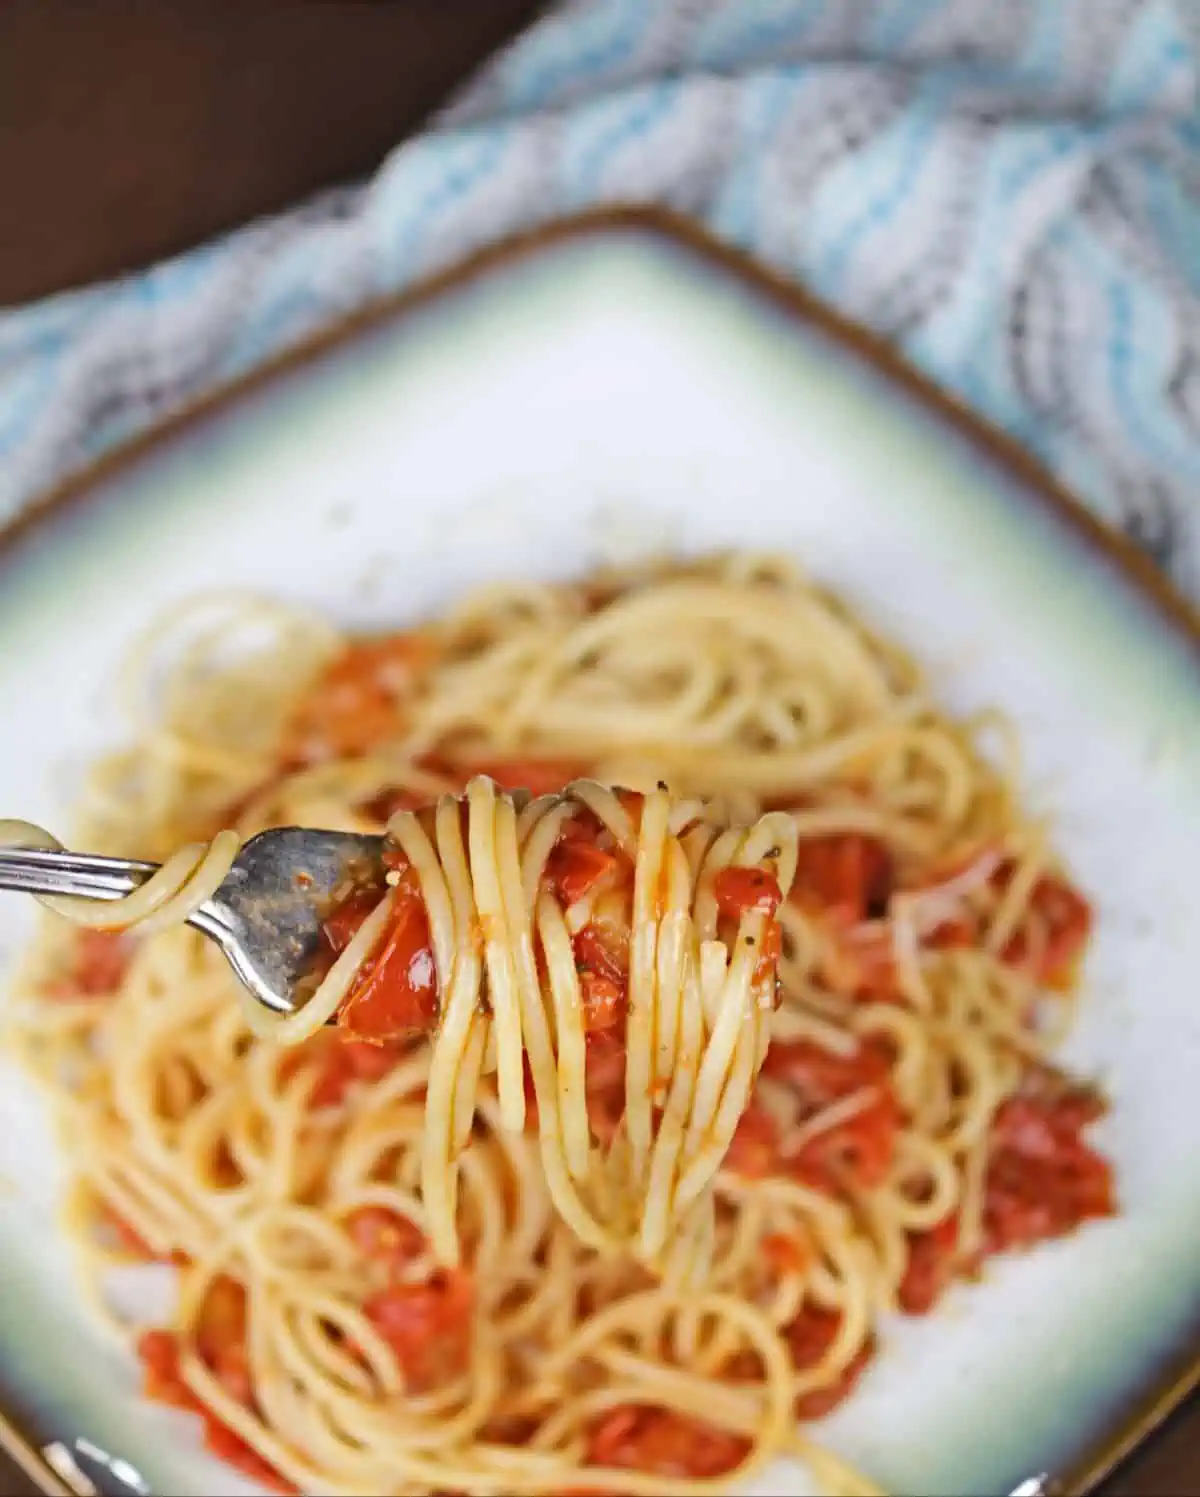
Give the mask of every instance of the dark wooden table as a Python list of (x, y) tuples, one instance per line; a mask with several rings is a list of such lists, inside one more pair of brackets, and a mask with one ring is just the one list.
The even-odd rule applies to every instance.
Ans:
[[(127, 0), (0, 0), (0, 181), (5, 196), (0, 231), (0, 306), (133, 267), (300, 198), (316, 188), (364, 174), (481, 60), (540, 8), (535, 0)], [(1102, 1497), (1200, 1497), (1200, 1402), (1193, 1400), (1106, 1482)], [(34, 1488), (0, 1457), (0, 1497), (28, 1497)]]

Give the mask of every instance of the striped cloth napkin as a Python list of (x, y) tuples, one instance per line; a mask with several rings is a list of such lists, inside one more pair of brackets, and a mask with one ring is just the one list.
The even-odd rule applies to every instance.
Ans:
[(421, 135), (397, 147), (369, 181), (343, 188), (138, 274), (0, 313), (0, 524), (61, 478), (183, 403), (249, 369), (354, 309), (502, 235), (591, 205), (657, 201), (689, 214), (895, 342), (935, 379), (1022, 440), (1106, 519), (1133, 536), (1180, 585), (1200, 597), (1200, 0), (575, 0), (550, 12), (484, 69)]

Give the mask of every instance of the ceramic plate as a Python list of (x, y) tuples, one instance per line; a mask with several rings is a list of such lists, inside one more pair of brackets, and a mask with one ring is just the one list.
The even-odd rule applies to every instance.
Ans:
[[(1078, 1492), (1189, 1383), (1200, 1317), (1200, 1015), (1193, 855), (1200, 842), (1200, 668), (1195, 625), (1022, 460), (863, 339), (676, 224), (632, 216), (570, 225), (491, 255), (196, 414), (96, 476), (11, 539), (0, 565), (0, 774), (6, 811), (61, 826), (73, 776), (116, 731), (105, 689), (130, 638), (161, 609), (213, 586), (260, 589), (327, 610), (350, 625), (403, 620), (446, 605), (468, 586), (498, 575), (567, 576), (630, 548), (785, 547), (928, 662), (952, 708), (1001, 703), (1021, 726), (1034, 801), (1054, 812), (1060, 842), (1099, 909), (1099, 932), (1070, 1061), (1105, 1084), (1115, 1103), (1103, 1140), (1118, 1166), (1124, 1215), (1064, 1242), (1000, 1263), (930, 1319), (888, 1326), (884, 1355), (820, 1436), (893, 1491), (955, 1494), (1045, 1490), (1056, 1477)], [(134, 1364), (87, 1319), (51, 1214), (60, 1172), (42, 1115), (24, 1080), (0, 1074), (0, 1399), (35, 1443), (72, 1442), (80, 1466), (108, 1451), (157, 1495), (245, 1490), (201, 1454), (188, 1421), (138, 1402)], [(0, 942), (11, 955), (32, 914), (19, 899), (0, 901)], [(761, 1491), (809, 1491), (804, 1472), (777, 1467)]]

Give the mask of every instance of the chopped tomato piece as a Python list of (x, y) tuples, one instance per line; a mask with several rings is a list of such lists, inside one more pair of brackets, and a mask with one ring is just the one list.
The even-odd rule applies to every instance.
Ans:
[[(870, 922), (836, 930), (821, 965), (821, 976), (834, 991), (863, 1001), (895, 1003), (903, 1000), (896, 958), (893, 930), (886, 924)], [(957, 916), (943, 921), (921, 936), (922, 944), (936, 951), (972, 947), (978, 936), (970, 920)]]
[(716, 875), (713, 888), (719, 912), (726, 917), (736, 920), (745, 914), (757, 912), (773, 916), (783, 901), (778, 882), (773, 875), (758, 867), (726, 867)]
[(590, 1033), (619, 1029), (623, 1027), (627, 1011), (627, 992), (624, 984), (590, 970), (583, 970), (579, 972), (585, 1032)]
[[(211, 1453), (259, 1483), (279, 1492), (292, 1493), (298, 1491), (238, 1436), (209, 1411), (182, 1378), (179, 1367), (179, 1340), (174, 1333), (163, 1330), (146, 1331), (138, 1338), (136, 1349), (144, 1369), (143, 1394), (150, 1400), (202, 1416), (205, 1432), (205, 1444)], [(251, 1400), (248, 1396), (237, 1400), (251, 1406)]]
[(593, 920), (574, 936), (573, 945), (577, 963), (583, 963), (592, 969), (623, 983), (627, 978), (629, 962), (629, 932), (627, 927), (619, 927), (608, 920)]
[(124, 977), (132, 955), (132, 942), (126, 933), (122, 931), (82, 929), (76, 933), (73, 960), (65, 977), (48, 985), (46, 990), (47, 996), (65, 999), (105, 996), (115, 992)]
[(396, 1284), (368, 1299), (363, 1311), (392, 1349), (412, 1388), (423, 1389), (444, 1381), (461, 1371), (468, 1355), (474, 1290), (468, 1275), (459, 1270), (438, 1271), (428, 1282)]
[(777, 1275), (798, 1275), (804, 1273), (812, 1261), (812, 1253), (807, 1238), (780, 1233), (772, 1233), (763, 1238), (761, 1246), (764, 1258)]
[(784, 1157), (783, 1164), (788, 1174), (825, 1192), (835, 1188), (842, 1179), (860, 1188), (869, 1189), (881, 1184), (886, 1178), (893, 1162), (900, 1123), (899, 1109), (893, 1095), (886, 1090), (845, 1120), (820, 1132), (795, 1153)]
[(399, 845), (386, 839), (380, 857), (385, 870), (402, 873), (411, 868), (407, 856)]
[(362, 890), (351, 895), (326, 916), (321, 928), (323, 936), (334, 955), (339, 955), (345, 949), (364, 922), (385, 896), (385, 890), (380, 888)]
[(299, 1494), (299, 1488), (285, 1478), (263, 1457), (236, 1433), (213, 1415), (205, 1414), (205, 1443), (207, 1450), (218, 1459), (233, 1467), (252, 1482), (283, 1494)]
[(993, 1125), (993, 1139), (996, 1144), (1036, 1158), (1051, 1159), (1082, 1146), (1078, 1136), (1082, 1129), (1101, 1118), (1107, 1109), (1103, 1097), (1092, 1088), (1065, 1083), (1060, 1090), (1026, 1090), (1010, 1098), (998, 1109)]
[(749, 1179), (760, 1179), (777, 1171), (780, 1145), (778, 1130), (772, 1116), (752, 1097), (746, 1109), (740, 1117), (724, 1161), (725, 1167), (737, 1174)]
[(1003, 1152), (992, 1161), (988, 1174), (985, 1201), (985, 1245), (992, 1252), (1028, 1247), (1043, 1241), (1068, 1234), (1084, 1221), (1114, 1215), (1115, 1205), (1111, 1167), (1102, 1157), (1090, 1150), (1077, 1161), (1057, 1167)]
[(821, 976), (835, 992), (866, 1001), (898, 1002), (902, 997), (895, 957), (893, 934), (887, 925), (861, 924), (835, 931), (821, 966)]
[(430, 794), (401, 787), (387, 787), (371, 798), (361, 803), (358, 808), (361, 814), (384, 825), (395, 815), (402, 811), (418, 810), (429, 804), (436, 798)]
[(309, 1097), (310, 1104), (315, 1107), (335, 1106), (343, 1101), (349, 1087), (356, 1081), (375, 1081), (387, 1074), (403, 1052), (402, 1048), (386, 1046), (347, 1039), (339, 1039), (322, 1034), (286, 1056), (284, 1063), (288, 1073), (306, 1062), (315, 1061), (321, 1069)]
[(1041, 966), (1042, 981), (1053, 983), (1069, 977), (1090, 936), (1092, 924), (1092, 911), (1089, 902), (1066, 881), (1046, 876), (1040, 880), (1033, 893), (1033, 906), (1046, 922), (1048, 934)]
[(136, 1352), (143, 1366), (143, 1395), (149, 1400), (192, 1412), (198, 1411), (201, 1406), (196, 1396), (182, 1378), (179, 1366), (179, 1344), (177, 1336), (172, 1332), (164, 1330), (148, 1330), (139, 1336), (136, 1345)]
[(1007, 1100), (998, 1110), (992, 1129), (992, 1145), (985, 1188), (984, 1226), (987, 1251), (1026, 1247), (1044, 1240), (1068, 1234), (1085, 1221), (1114, 1215), (1116, 1207), (1112, 1165), (1083, 1139), (1081, 1131), (1100, 1115), (1104, 1104), (1094, 1090), (1064, 1086), (1059, 1090), (1028, 1091)]
[(762, 984), (776, 971), (783, 952), (782, 930), (777, 920), (769, 918), (764, 924), (758, 959), (755, 968), (753, 981), (757, 984)]
[(545, 876), (561, 903), (567, 908), (583, 897), (599, 884), (613, 881), (621, 863), (619, 857), (577, 837), (562, 839), (552, 850), (546, 862)]
[(837, 1100), (867, 1085), (886, 1085), (890, 1071), (890, 1058), (886, 1047), (877, 1041), (869, 1040), (860, 1044), (852, 1055), (837, 1054), (809, 1040), (776, 1042), (769, 1050), (764, 1066), (764, 1073), (786, 1083), (795, 1090), (809, 1107), (815, 1109)]
[(254, 1403), (246, 1343), (247, 1327), (247, 1296), (243, 1286), (227, 1275), (217, 1275), (209, 1287), (200, 1310), (195, 1333), (197, 1353), (236, 1401), (248, 1407)]
[(974, 944), (977, 938), (977, 932), (971, 921), (964, 916), (955, 916), (940, 922), (923, 937), (924, 944), (932, 949), (941, 950), (961, 949), (968, 948)]
[(559, 792), (571, 781), (582, 777), (586, 772), (586, 767), (577, 761), (554, 759), (494, 759), (474, 762), (459, 771), (463, 783), (472, 776), (478, 774), (488, 775), (502, 790), (528, 790), (532, 795), (553, 794)]
[[(1032, 975), (1038, 981), (1049, 986), (1068, 984), (1089, 938), (1092, 924), (1092, 911), (1089, 902), (1063, 878), (1045, 873), (1035, 882), (1028, 907), (1043, 925), (1042, 943)], [(1021, 924), (1013, 933), (1002, 950), (1002, 959), (1015, 966), (1026, 966), (1031, 959), (1032, 938), (1027, 924)], [(1003, 891), (1017, 869), (1012, 860), (1006, 860), (992, 875), (993, 886)]]
[(399, 1213), (382, 1206), (370, 1205), (355, 1209), (346, 1220), (347, 1231), (363, 1256), (391, 1271), (405, 1267), (420, 1255), (424, 1242), (423, 1235), (413, 1222)]
[(750, 1443), (743, 1437), (710, 1427), (698, 1420), (668, 1410), (637, 1405), (624, 1405), (614, 1408), (596, 1423), (588, 1440), (587, 1464), (641, 1471), (678, 1479), (704, 1479), (725, 1475), (745, 1459)]
[(403, 881), (395, 890), (390, 918), (377, 950), (361, 965), (338, 1012), (338, 1023), (343, 1032), (357, 1038), (381, 1044), (432, 1029), (439, 1013), (439, 993), (426, 909), (416, 886)]
[(788, 897), (800, 907), (844, 925), (852, 925), (885, 913), (892, 887), (893, 867), (891, 855), (886, 845), (878, 839), (861, 833), (835, 833), (800, 840), (797, 874)]
[(802, 1120), (864, 1088), (873, 1088), (874, 1095), (843, 1121), (816, 1134), (797, 1151), (788, 1153), (786, 1139), (782, 1140), (781, 1168), (790, 1176), (823, 1191), (835, 1189), (843, 1176), (858, 1187), (869, 1188), (880, 1183), (891, 1166), (901, 1119), (899, 1107), (889, 1085), (890, 1062), (887, 1048), (878, 1041), (867, 1040), (850, 1056), (836, 1055), (811, 1041), (804, 1040), (773, 1045), (764, 1064), (764, 1073), (786, 1083), (798, 1094), (802, 1104)]
[(572, 943), (581, 989), (585, 1028), (589, 1033), (623, 1029), (627, 1008), (627, 972), (605, 937), (605, 929), (590, 923), (575, 935)]
[(807, 1304), (798, 1316), (785, 1330), (794, 1366), (799, 1370), (807, 1370), (819, 1363), (835, 1340), (840, 1322), (840, 1314)]
[(908, 1263), (898, 1291), (898, 1300), (902, 1310), (911, 1315), (923, 1315), (931, 1310), (956, 1276), (958, 1264), (958, 1247), (959, 1225), (957, 1215), (951, 1214), (930, 1230), (908, 1234)]
[[(840, 1327), (841, 1317), (839, 1313), (807, 1304), (785, 1332), (794, 1365), (800, 1372), (818, 1365), (834, 1343)], [(852, 1392), (875, 1352), (873, 1336), (858, 1351), (846, 1366), (827, 1387), (813, 1389), (798, 1396), (795, 1402), (796, 1417), (806, 1420), (819, 1419), (829, 1413)]]
[(285, 736), (284, 753), (302, 763), (325, 757), (339, 758), (362, 754), (397, 735), (403, 728), (403, 701), (421, 673), (431, 666), (439, 654), (435, 642), (418, 633), (400, 633), (355, 641), (339, 654), (304, 698)]

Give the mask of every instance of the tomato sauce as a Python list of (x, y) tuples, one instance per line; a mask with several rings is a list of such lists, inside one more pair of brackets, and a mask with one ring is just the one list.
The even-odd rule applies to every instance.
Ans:
[(751, 1448), (747, 1439), (717, 1429), (677, 1412), (652, 1406), (633, 1404), (616, 1406), (594, 1425), (588, 1440), (587, 1464), (649, 1472), (668, 1478), (683, 1479), (715, 1478), (727, 1474), (743, 1461)]
[[(149, 1330), (139, 1337), (135, 1348), (143, 1367), (143, 1394), (149, 1399), (200, 1416), (203, 1422), (205, 1447), (218, 1458), (230, 1464), (253, 1481), (279, 1493), (295, 1493), (299, 1490), (209, 1409), (190, 1388), (180, 1371), (180, 1343), (177, 1334), (164, 1330)], [(232, 1398), (257, 1415), (246, 1349), (245, 1291), (234, 1280), (218, 1275), (205, 1298), (196, 1329), (196, 1352)]]
[(134, 949), (134, 940), (126, 932), (86, 929), (75, 932), (73, 956), (65, 976), (47, 985), (45, 992), (48, 997), (71, 1000), (109, 996), (118, 989), (128, 968)]
[[(832, 1348), (841, 1326), (840, 1313), (807, 1304), (784, 1332), (794, 1366), (801, 1372), (817, 1366)], [(797, 1419), (816, 1420), (830, 1413), (851, 1394), (877, 1350), (873, 1335), (860, 1348), (849, 1362), (828, 1385), (798, 1395), (794, 1406)]]
[(405, 632), (360, 639), (348, 645), (332, 661), (300, 703), (285, 734), (281, 750), (282, 757), (297, 764), (363, 755), (402, 734), (405, 722), (405, 701), (424, 672), (428, 671), (439, 657), (439, 648), (431, 638), (418, 632)]
[(989, 1253), (1028, 1247), (1045, 1240), (1066, 1235), (1086, 1221), (1113, 1216), (1117, 1208), (1112, 1165), (1083, 1138), (1083, 1131), (1103, 1114), (1104, 1102), (1095, 1091), (1058, 1082), (1053, 1076), (1035, 1075), (1026, 1089), (1000, 1106), (993, 1124), (984, 1200), (984, 1239)]
[(396, 1282), (369, 1297), (363, 1307), (367, 1318), (394, 1353), (412, 1391), (424, 1390), (449, 1380), (463, 1371), (469, 1355), (474, 1296), (470, 1276), (458, 1269), (440, 1270), (425, 1282)]
[(800, 839), (797, 874), (788, 898), (798, 905), (841, 926), (851, 926), (885, 913), (892, 889), (894, 872), (890, 850), (880, 839), (858, 833), (833, 833)]

